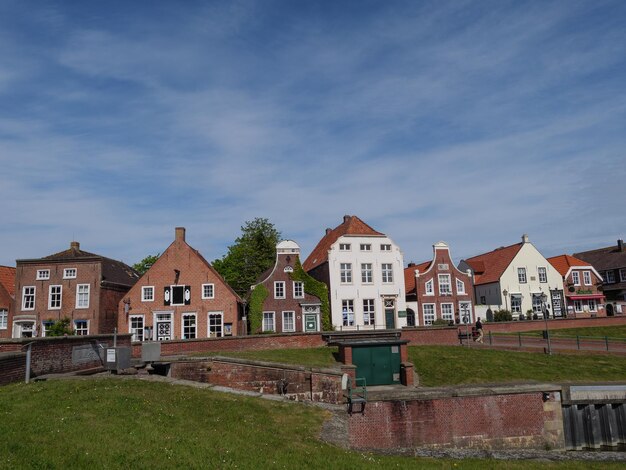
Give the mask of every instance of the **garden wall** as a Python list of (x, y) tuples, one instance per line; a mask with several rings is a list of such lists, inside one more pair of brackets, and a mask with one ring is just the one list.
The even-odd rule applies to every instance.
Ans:
[(7, 352), (3, 353), (0, 353), (0, 385), (5, 385), (9, 383), (21, 381), (25, 379), (26, 359), (26, 353), (18, 352)]

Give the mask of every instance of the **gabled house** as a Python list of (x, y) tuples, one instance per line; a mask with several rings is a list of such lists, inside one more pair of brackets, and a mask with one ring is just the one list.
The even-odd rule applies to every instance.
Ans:
[(341, 330), (400, 328), (406, 325), (406, 308), (403, 269), (403, 255), (398, 246), (386, 235), (375, 230), (356, 216), (345, 215), (341, 224), (333, 229), (327, 228), (325, 234), (304, 262), (303, 267), (310, 275), (328, 286), (332, 323), (335, 328)]
[(81, 250), (79, 242), (72, 241), (69, 249), (43, 258), (16, 260), (16, 298), (12, 324), (12, 337), (45, 336), (48, 328), (56, 321), (65, 318), (70, 319), (72, 328), (77, 335), (103, 334), (112, 333), (117, 325), (117, 316), (118, 302), (137, 280), (139, 276), (131, 267), (122, 262)]
[[(260, 327), (262, 332), (275, 332), (279, 333), (298, 332), (317, 332), (321, 330), (321, 300), (316, 296), (306, 292), (304, 278), (297, 275), (298, 271), (303, 275), (309, 277), (302, 269), (299, 259), (300, 248), (294, 241), (286, 240), (276, 244), (276, 261), (273, 267), (261, 276), (260, 281), (251, 288), (252, 296), (259, 296), (258, 308), (251, 298), (249, 313), (253, 332)], [(253, 317), (258, 317), (258, 321), (253, 321)], [(252, 311), (257, 307), (259, 311)]]
[(618, 239), (616, 245), (608, 247), (573, 254), (574, 256), (586, 262), (594, 267), (603, 278), (603, 292), (606, 297), (606, 311), (607, 315), (612, 315), (622, 313), (626, 313), (626, 248), (622, 239)]
[(175, 232), (175, 239), (119, 302), (118, 331), (132, 333), (132, 341), (165, 341), (169, 340), (232, 336), (245, 333), (240, 320), (240, 298), (201, 254), (187, 243), (185, 227), (176, 227)]
[(515, 320), (532, 315), (541, 316), (543, 310), (542, 295), (547, 295), (546, 305), (548, 315), (558, 317), (565, 316), (562, 279), (560, 274), (530, 242), (527, 235), (523, 235), (521, 243), (499, 248), (489, 252), (461, 261), (458, 267), (462, 270), (471, 269), (474, 276), (474, 288), (475, 298), (478, 303), (493, 308), (509, 310)]
[(566, 311), (568, 316), (579, 317), (605, 315), (604, 300), (604, 296), (601, 290), (602, 278), (595, 268), (584, 261), (569, 255), (564, 254), (547, 259), (553, 267), (561, 274), (563, 281)]
[(407, 308), (407, 326), (424, 326), (431, 325), (435, 320), (440, 319), (453, 323), (474, 322), (473, 306), (474, 302), (473, 281), (471, 270), (461, 271), (453, 264), (448, 245), (443, 242), (439, 242), (433, 245), (433, 260), (416, 265), (411, 262), (404, 271)]
[(15, 280), (16, 268), (5, 266), (0, 266), (0, 339), (5, 338), (11, 338), (11, 331), (10, 327), (14, 308), (15, 292)]

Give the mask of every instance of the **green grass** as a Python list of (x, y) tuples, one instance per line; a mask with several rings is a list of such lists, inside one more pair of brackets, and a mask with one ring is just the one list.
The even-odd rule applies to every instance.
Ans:
[(180, 468), (322, 468), (327, 469), (346, 468), (507, 469), (538, 468), (580, 469), (593, 468), (620, 468), (620, 464), (581, 462), (546, 463), (540, 462), (512, 462), (473, 459), (469, 460), (431, 459), (375, 455), (346, 451), (321, 442), (317, 437), (327, 412), (317, 408), (290, 403), (271, 402), (259, 399), (219, 393), (210, 390), (135, 380), (89, 379), (16, 384), (0, 388), (0, 468), (87, 468), (91, 469)]
[(193, 356), (224, 356), (261, 361), (275, 362), (287, 364), (308, 366), (309, 367), (319, 367), (330, 368), (339, 366), (333, 354), (338, 352), (338, 347), (322, 347), (318, 348), (296, 349), (261, 350), (257, 351), (250, 350), (248, 351), (232, 351), (212, 353), (194, 353)]
[[(603, 338), (607, 336), (610, 338), (622, 338), (626, 339), (626, 325), (618, 325), (614, 326), (592, 327), (578, 328), (556, 329), (550, 329), (550, 337), (566, 337), (575, 338), (576, 336), (593, 337)], [(543, 326), (537, 330), (522, 332), (522, 336), (542, 336)], [(516, 335), (519, 333), (505, 333), (508, 335)]]

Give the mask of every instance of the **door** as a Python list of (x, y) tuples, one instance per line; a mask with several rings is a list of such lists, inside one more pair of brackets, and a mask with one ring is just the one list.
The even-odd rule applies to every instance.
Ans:
[(381, 346), (374, 346), (352, 347), (352, 356), (353, 364), (357, 367), (356, 376), (365, 378), (367, 386), (374, 385), (385, 385), (400, 382), (400, 359), (399, 346), (395, 345), (385, 345)]
[(305, 332), (314, 332), (318, 331), (318, 320), (317, 322), (318, 315), (316, 314), (307, 313), (304, 317)]
[(392, 299), (384, 299), (384, 303), (385, 309), (384, 308), (385, 316), (385, 321), (386, 329), (395, 329), (395, 301)]
[(556, 318), (561, 317), (563, 316), (562, 305), (562, 296), (561, 291), (556, 290), (551, 292), (553, 312), (553, 316)]
[(172, 339), (172, 313), (155, 313), (155, 332), (157, 341), (167, 341)]

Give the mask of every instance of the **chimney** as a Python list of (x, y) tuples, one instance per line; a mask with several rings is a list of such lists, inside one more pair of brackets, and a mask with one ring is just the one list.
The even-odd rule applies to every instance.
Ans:
[(75, 241), (72, 241), (70, 244), (70, 249), (78, 251), (79, 249), (80, 251), (80, 246), (79, 242)]
[(349, 215), (344, 215), (343, 218), (343, 223), (347, 223), (350, 220), (351, 216)]
[(624, 243), (622, 239), (618, 239), (617, 242), (618, 249), (620, 252), (624, 252)]
[(415, 264), (414, 262), (409, 262), (408, 265), (408, 267), (412, 267), (416, 265)]
[(326, 228), (325, 234), (328, 235), (332, 230), (331, 228)]
[(175, 241), (185, 241), (185, 228), (183, 227), (176, 227), (175, 230)]
[(529, 242), (529, 238), (527, 234), (523, 234), (521, 238), (522, 238), (522, 242), (524, 243), (528, 243)]

